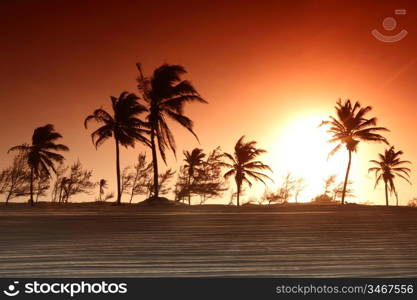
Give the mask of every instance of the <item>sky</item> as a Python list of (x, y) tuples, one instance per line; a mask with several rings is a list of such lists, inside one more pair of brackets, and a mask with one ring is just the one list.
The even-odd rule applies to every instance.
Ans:
[[(219, 145), (224, 151), (232, 152), (234, 144), (243, 134), (269, 151), (263, 158), (273, 169), (274, 188), (288, 171), (307, 180), (309, 185), (300, 197), (305, 202), (323, 191), (323, 178), (335, 173), (341, 181), (346, 168), (347, 154), (344, 150), (328, 160), (326, 155), (332, 146), (326, 143), (328, 136), (316, 126), (334, 112), (334, 105), (338, 98), (349, 99), (374, 107), (370, 115), (378, 117), (378, 124), (391, 129), (387, 136), (389, 142), (405, 152), (404, 158), (417, 163), (417, 152), (414, 123), (417, 110), (417, 21), (417, 3), (413, 1), (223, 1), (67, 1), (1, 0), (0, 5), (0, 69), (2, 73), (0, 84), (0, 124), (3, 129), (0, 141), (0, 168), (7, 166), (13, 157), (6, 152), (11, 146), (30, 141), (34, 128), (51, 122), (65, 138), (61, 141), (72, 149), (66, 155), (66, 163), (71, 164), (79, 158), (85, 168), (94, 170), (94, 180), (109, 179), (111, 189), (115, 190), (114, 144), (109, 141), (96, 151), (87, 130), (83, 126), (83, 119), (100, 105), (109, 108), (109, 97), (125, 91), (136, 92), (136, 62), (141, 62), (147, 75), (163, 63), (181, 64), (189, 71), (184, 78), (190, 80), (209, 104), (189, 104), (185, 113), (194, 120), (200, 144), (185, 130), (171, 123), (178, 147), (176, 158), (170, 153), (167, 165), (176, 169), (182, 164), (182, 151), (200, 147), (208, 151)], [(351, 178), (354, 182), (356, 197), (350, 201), (384, 204), (383, 185), (374, 189), (374, 177), (366, 173), (370, 162), (386, 146), (362, 143), (353, 158)], [(417, 195), (414, 186), (397, 181), (401, 205)], [(122, 150), (122, 167), (133, 164), (139, 152), (149, 151), (139, 144), (135, 149)], [(370, 33), (374, 29), (389, 37), (406, 30), (408, 34), (401, 40), (394, 43), (381, 42)], [(259, 196), (265, 188), (257, 184), (244, 198)], [(396, 29), (387, 30), (387, 23), (396, 21)], [(395, 15), (395, 9), (406, 9), (406, 14)], [(93, 200), (95, 196), (82, 196), (82, 200)], [(411, 181), (417, 182), (414, 166)], [(223, 197), (228, 201), (230, 192)]]

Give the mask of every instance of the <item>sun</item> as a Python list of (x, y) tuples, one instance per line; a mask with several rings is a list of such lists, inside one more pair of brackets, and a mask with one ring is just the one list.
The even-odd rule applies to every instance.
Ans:
[[(318, 126), (326, 116), (310, 114), (298, 117), (293, 119), (277, 131), (277, 133), (269, 149), (268, 159), (270, 165), (274, 171), (273, 177), (277, 187), (280, 184), (284, 175), (289, 172), (295, 177), (304, 179), (307, 185), (303, 193), (300, 197), (301, 202), (305, 202), (309, 201), (314, 197), (324, 192), (324, 180), (331, 175), (337, 175), (337, 182), (343, 181), (346, 172), (347, 156), (343, 148), (334, 155), (328, 158), (328, 153), (337, 145), (327, 142), (331, 137), (324, 128)], [(352, 178), (356, 170), (352, 170)]]

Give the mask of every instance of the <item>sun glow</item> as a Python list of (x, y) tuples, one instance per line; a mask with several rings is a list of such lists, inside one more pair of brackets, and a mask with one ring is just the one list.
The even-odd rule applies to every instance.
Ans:
[[(274, 171), (273, 178), (277, 187), (281, 184), (283, 176), (289, 172), (296, 178), (304, 178), (306, 183), (306, 187), (299, 197), (299, 202), (308, 202), (314, 197), (324, 192), (324, 179), (331, 175), (337, 175), (337, 182), (343, 181), (347, 163), (347, 155), (343, 148), (328, 159), (328, 153), (337, 145), (328, 143), (330, 137), (325, 128), (318, 127), (323, 119), (323, 115), (306, 115), (295, 119), (279, 130), (277, 130), (278, 134), (271, 145), (268, 159), (270, 164)], [(350, 178), (354, 180), (356, 171), (356, 167), (352, 167)], [(289, 200), (294, 202), (294, 199)]]

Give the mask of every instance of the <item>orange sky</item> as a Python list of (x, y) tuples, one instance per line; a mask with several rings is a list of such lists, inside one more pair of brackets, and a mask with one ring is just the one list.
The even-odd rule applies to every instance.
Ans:
[[(285, 164), (289, 159), (279, 156), (289, 152), (284, 137), (296, 127), (299, 141), (297, 155), (309, 157), (310, 140), (299, 129), (333, 113), (334, 102), (340, 97), (353, 99), (374, 107), (373, 114), (379, 118), (379, 124), (390, 128), (389, 141), (405, 152), (404, 158), (417, 162), (417, 152), (414, 129), (417, 89), (417, 3), (413, 1), (367, 1), (342, 3), (338, 1), (244, 1), (156, 1), (144, 4), (132, 3), (136, 1), (31, 1), (3, 0), (0, 5), (1, 75), (0, 85), (2, 138), (0, 142), (0, 164), (4, 167), (12, 158), (5, 153), (10, 146), (29, 141), (34, 128), (52, 122), (72, 151), (66, 156), (68, 164), (79, 158), (85, 167), (94, 169), (95, 179), (106, 178), (114, 185), (113, 143), (107, 143), (98, 151), (92, 146), (89, 134), (83, 127), (83, 119), (97, 107), (109, 104), (109, 95), (117, 95), (124, 90), (135, 92), (135, 62), (141, 61), (147, 73), (164, 62), (184, 65), (189, 72), (188, 76), (210, 105), (197, 104), (187, 107), (186, 112), (193, 119), (203, 148), (211, 149), (219, 145), (226, 151), (232, 151), (232, 146), (241, 135), (258, 140), (261, 146), (271, 151), (264, 159), (274, 167), (274, 178), (278, 181), (287, 170)], [(366, 176), (369, 160), (385, 148), (381, 145), (360, 144), (358, 156), (354, 157), (352, 178), (357, 184), (357, 201), (383, 202), (382, 187), (373, 192), (373, 178)], [(382, 19), (392, 15), (398, 22), (396, 33), (403, 28), (409, 32), (404, 40), (391, 44), (378, 41), (369, 33), (375, 28), (387, 34), (382, 27)], [(185, 130), (173, 125), (179, 153), (200, 145)], [(400, 198), (403, 204), (416, 195), (414, 187), (399, 182)], [(122, 153), (122, 166), (133, 163), (137, 153), (145, 149), (140, 146)], [(318, 167), (315, 188), (303, 196), (308, 201), (326, 173), (315, 163), (304, 167), (311, 170)], [(406, 16), (394, 16), (394, 9), (407, 8)], [(182, 159), (180, 154), (177, 161), (170, 155), (170, 165), (176, 168)], [(311, 157), (311, 161), (326, 163), (323, 157)], [(345, 162), (342, 157), (339, 168), (344, 172)]]

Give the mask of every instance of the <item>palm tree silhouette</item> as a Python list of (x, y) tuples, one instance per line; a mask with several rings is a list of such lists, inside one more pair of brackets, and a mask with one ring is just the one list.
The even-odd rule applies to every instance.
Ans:
[(223, 162), (221, 165), (230, 169), (224, 174), (224, 178), (226, 179), (233, 175), (234, 175), (237, 188), (237, 204), (239, 207), (239, 201), (242, 185), (245, 181), (251, 188), (252, 184), (248, 177), (264, 183), (266, 185), (264, 179), (268, 179), (272, 181), (270, 177), (258, 171), (261, 170), (267, 170), (272, 172), (271, 168), (260, 161), (255, 159), (260, 155), (267, 151), (256, 147), (257, 142), (255, 141), (244, 142), (244, 135), (237, 142), (234, 149), (234, 154), (224, 153), (224, 157), (228, 159), (230, 163)]
[(350, 169), (352, 152), (356, 152), (359, 141), (366, 141), (383, 142), (388, 144), (386, 138), (375, 132), (382, 131), (388, 131), (388, 129), (381, 127), (376, 127), (377, 120), (375, 117), (368, 119), (364, 116), (371, 111), (373, 107), (367, 106), (362, 108), (358, 101), (353, 106), (349, 99), (343, 103), (340, 98), (337, 102), (335, 107), (337, 118), (330, 116), (330, 120), (326, 120), (321, 123), (320, 126), (326, 125), (330, 126), (327, 132), (333, 136), (329, 141), (330, 143), (339, 142), (339, 144), (329, 153), (329, 157), (336, 153), (342, 146), (344, 143), (348, 151), (349, 158), (343, 187), (341, 204), (345, 204), (345, 195)]
[(184, 151), (183, 153), (185, 157), (184, 161), (186, 162), (186, 165), (184, 166), (188, 173), (188, 204), (191, 205), (191, 179), (195, 177), (196, 176), (195, 174), (199, 167), (203, 165), (203, 160), (205, 156), (202, 149), (196, 148), (191, 151), (191, 153), (188, 151)]
[(12, 147), (8, 151), (23, 151), (27, 156), (27, 162), (30, 169), (30, 199), (29, 201), (32, 206), (34, 205), (33, 195), (34, 191), (34, 180), (43, 174), (45, 174), (50, 177), (51, 176), (50, 169), (56, 174), (55, 163), (63, 163), (64, 157), (60, 154), (54, 151), (69, 151), (68, 147), (62, 144), (56, 144), (55, 142), (63, 136), (54, 130), (54, 127), (51, 123), (44, 126), (36, 128), (32, 136), (32, 145), (24, 144)]
[(197, 140), (199, 139), (193, 130), (193, 124), (192, 120), (185, 116), (183, 110), (185, 103), (190, 102), (194, 102), (207, 103), (199, 94), (191, 83), (186, 80), (181, 80), (181, 76), (187, 72), (182, 65), (172, 65), (164, 64), (155, 70), (150, 78), (144, 76), (142, 70), (141, 66), (138, 62), (137, 67), (139, 72), (138, 83), (138, 88), (148, 105), (148, 109), (149, 113), (147, 117), (150, 127), (150, 140), (152, 152), (153, 174), (153, 198), (158, 198), (159, 191), (158, 176), (157, 145), (162, 159), (166, 164), (166, 148), (172, 150), (176, 155), (176, 147), (174, 137), (167, 123), (167, 117), (183, 126), (194, 135)]
[(87, 116), (84, 122), (84, 125), (87, 130), (88, 123), (93, 120), (104, 125), (100, 127), (91, 134), (93, 144), (95, 145), (96, 149), (105, 142), (108, 138), (113, 137), (115, 141), (116, 155), (117, 194), (117, 202), (118, 206), (121, 202), (120, 164), (120, 154), (119, 145), (126, 147), (134, 147), (136, 140), (149, 146), (149, 140), (144, 136), (150, 132), (146, 128), (147, 124), (139, 119), (138, 115), (147, 111), (146, 107), (142, 105), (138, 102), (138, 98), (134, 93), (122, 92), (118, 98), (111, 96), (113, 116), (102, 108), (96, 109), (91, 115)]
[[(389, 204), (389, 199), (388, 192), (393, 193), (397, 196), (397, 192), (395, 187), (394, 180), (397, 175), (399, 177), (411, 184), (409, 180), (411, 170), (409, 168), (402, 166), (405, 164), (409, 164), (412, 162), (405, 160), (401, 160), (400, 156), (403, 154), (403, 151), (395, 151), (394, 146), (393, 146), (388, 149), (387, 148), (383, 154), (379, 153), (379, 160), (371, 160), (369, 161), (377, 166), (369, 168), (368, 172), (375, 172), (375, 189), (381, 180), (383, 180), (385, 185), (385, 190), (386, 206), (390, 205)], [(398, 197), (397, 199), (397, 206), (398, 204)]]
[(105, 192), (105, 188), (106, 190), (108, 186), (107, 180), (103, 179), (102, 179), (98, 182), (99, 190), (99, 201), (102, 202), (102, 196), (103, 196)]

